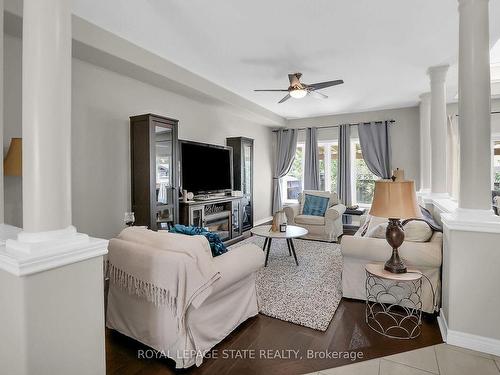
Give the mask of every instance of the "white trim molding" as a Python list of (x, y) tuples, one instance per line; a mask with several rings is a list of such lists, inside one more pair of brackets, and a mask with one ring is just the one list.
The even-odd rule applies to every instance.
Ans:
[(84, 234), (77, 233), (76, 228), (72, 226), (62, 230), (37, 233), (27, 233), (18, 228), (4, 225), (0, 233), (3, 237), (0, 243), (0, 269), (8, 272), (16, 276), (25, 276), (100, 256), (107, 254), (108, 241), (102, 239), (92, 238)]
[(445, 227), (450, 230), (491, 233), (496, 233), (500, 234), (500, 216), (495, 215), (492, 210), (480, 210), (459, 208), (450, 213), (445, 213), (441, 214), (441, 219)]
[(440, 314), (437, 319), (443, 340), (448, 344), (481, 352), (498, 356), (500, 356), (500, 340), (489, 338), (449, 329), (444, 313), (443, 309), (441, 309)]
[(267, 217), (257, 220), (254, 222), (254, 226), (256, 226), (261, 225), (273, 220), (273, 216), (268, 216), (270, 217)]
[(447, 342), (448, 328), (446, 318), (444, 314), (443, 308), (440, 308), (439, 313), (438, 317), (437, 315), (437, 320), (441, 335), (444, 342)]

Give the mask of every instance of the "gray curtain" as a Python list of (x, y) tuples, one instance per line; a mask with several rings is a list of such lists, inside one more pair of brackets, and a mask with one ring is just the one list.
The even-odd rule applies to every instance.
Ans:
[(319, 162), (318, 153), (317, 130), (315, 127), (305, 129), (306, 131), (305, 156), (304, 162), (305, 164), (304, 171), (304, 190), (320, 190), (319, 175)]
[(385, 121), (382, 123), (377, 123), (373, 122), (369, 123), (362, 123), (358, 124), (358, 132), (363, 158), (369, 170), (376, 175), (384, 179), (388, 179), (392, 176), (391, 165), (391, 152), (389, 128), (389, 121)]
[(273, 193), (272, 210), (273, 214), (282, 210), (280, 178), (285, 176), (289, 171), (294, 160), (297, 146), (297, 130), (293, 129), (282, 129), (276, 132), (276, 154), (274, 164), (275, 162), (273, 173)]
[(350, 129), (350, 125), (346, 124), (339, 126), (339, 159), (337, 181), (339, 199), (345, 206), (352, 206), (351, 187), (351, 155)]

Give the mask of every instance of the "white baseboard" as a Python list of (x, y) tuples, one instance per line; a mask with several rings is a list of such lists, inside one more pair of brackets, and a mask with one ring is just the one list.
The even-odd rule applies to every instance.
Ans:
[(257, 220), (254, 222), (254, 226), (262, 225), (263, 224), (273, 220), (273, 218), (274, 217), (270, 216), (262, 219)]
[(448, 344), (485, 353), (500, 356), (500, 340), (466, 333), (449, 329), (443, 310), (441, 308), (438, 319), (438, 323), (443, 340)]
[(447, 342), (448, 327), (447, 324), (443, 309), (441, 308), (439, 312), (439, 317), (438, 315), (437, 320), (440, 331), (443, 341)]

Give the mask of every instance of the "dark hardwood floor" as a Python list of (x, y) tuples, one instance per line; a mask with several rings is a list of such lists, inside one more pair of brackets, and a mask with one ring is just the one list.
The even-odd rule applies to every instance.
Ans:
[[(219, 358), (207, 358), (199, 368), (194, 367), (178, 372), (190, 374), (284, 374), (288, 375), (301, 374), (352, 363), (351, 359), (306, 358), (309, 350), (320, 356), (326, 352), (360, 352), (363, 356), (356, 361), (366, 360), (441, 343), (441, 337), (435, 316), (427, 315), (423, 318), (422, 334), (415, 340), (397, 340), (386, 338), (372, 331), (365, 323), (365, 303), (343, 298), (327, 331), (322, 332), (262, 315), (247, 320), (230, 335), (213, 349), (212, 353), (217, 354)], [(176, 373), (173, 362), (167, 359), (138, 359), (138, 350), (149, 348), (112, 330), (107, 330), (106, 335), (107, 375), (155, 375)], [(257, 358), (222, 358), (232, 353), (237, 353), (241, 355), (254, 353)], [(289, 353), (291, 358), (281, 359), (277, 356)], [(287, 350), (298, 350), (297, 359), (293, 353)], [(266, 358), (272, 354), (276, 358)]]

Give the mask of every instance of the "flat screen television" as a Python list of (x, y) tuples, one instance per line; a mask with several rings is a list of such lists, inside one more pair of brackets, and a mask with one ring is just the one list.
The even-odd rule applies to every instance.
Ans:
[(181, 165), (181, 179), (182, 189), (195, 194), (204, 193), (211, 193), (228, 191), (232, 190), (232, 148), (228, 147), (188, 141), (180, 141)]

